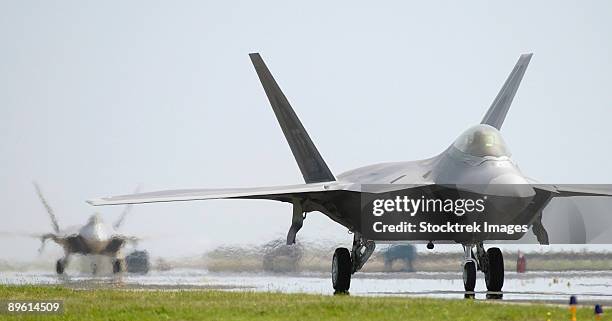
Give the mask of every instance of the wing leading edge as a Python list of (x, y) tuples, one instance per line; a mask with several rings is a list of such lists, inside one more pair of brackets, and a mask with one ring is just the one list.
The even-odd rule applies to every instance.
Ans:
[(270, 187), (240, 188), (206, 189), (190, 189), (172, 190), (107, 197), (86, 201), (93, 206), (110, 205), (135, 204), (163, 202), (186, 201), (218, 199), (266, 199), (291, 202), (292, 196), (297, 197), (301, 194), (317, 192), (324, 192), (338, 190), (347, 190), (346, 184), (341, 184), (334, 182), (325, 184), (321, 183), (290, 185)]
[(591, 185), (581, 184), (534, 184), (533, 186), (534, 188), (550, 192), (552, 197), (568, 197), (581, 196), (586, 197), (590, 196), (607, 197), (612, 197), (612, 185), (602, 184)]

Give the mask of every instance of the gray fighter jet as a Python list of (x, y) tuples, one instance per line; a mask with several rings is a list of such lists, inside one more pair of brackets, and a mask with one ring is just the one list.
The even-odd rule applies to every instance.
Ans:
[[(47, 240), (51, 240), (63, 248), (65, 254), (63, 258), (58, 259), (56, 263), (56, 270), (57, 274), (63, 274), (69, 262), (71, 255), (75, 254), (86, 255), (102, 255), (110, 258), (112, 262), (113, 273), (118, 273), (125, 270), (125, 262), (121, 251), (125, 244), (129, 242), (137, 242), (138, 238), (122, 235), (117, 231), (130, 211), (132, 206), (127, 205), (118, 220), (112, 226), (106, 225), (98, 213), (92, 214), (86, 224), (80, 227), (74, 227), (63, 230), (60, 229), (58, 221), (53, 209), (45, 198), (39, 185), (34, 183), (37, 194), (50, 217), (54, 232), (43, 234), (41, 237), (42, 244), (39, 253), (43, 250)], [(96, 265), (92, 262), (92, 271), (96, 273)]]
[[(351, 170), (335, 176), (331, 172), (259, 54), (253, 53), (250, 57), (274, 112), (304, 178), (305, 184), (275, 187), (173, 190), (102, 198), (88, 201), (92, 205), (108, 205), (219, 199), (265, 199), (289, 203), (293, 205), (292, 220), (287, 237), (287, 244), (293, 244), (307, 213), (315, 211), (321, 212), (353, 233), (354, 239), (351, 250), (344, 248), (336, 249), (332, 262), (332, 282), (335, 290), (341, 292), (348, 291), (352, 275), (363, 267), (375, 248), (375, 240), (367, 237), (372, 227), (364, 223), (362, 202), (367, 195), (376, 194), (376, 186), (383, 186), (381, 191), (436, 192), (442, 190), (460, 193), (469, 192), (481, 197), (503, 199), (501, 212), (494, 214), (499, 218), (509, 217), (528, 225), (541, 244), (548, 244), (548, 235), (541, 222), (542, 211), (554, 197), (582, 196), (612, 196), (608, 189), (580, 186), (539, 184), (527, 178), (512, 159), (500, 132), (504, 120), (533, 54), (522, 54), (512, 71), (480, 123), (468, 129), (439, 155), (423, 160), (375, 164)], [(482, 242), (497, 239), (496, 234), (478, 233), (459, 233), (447, 238), (440, 238), (435, 234), (407, 234), (402, 235), (405, 240), (418, 240), (429, 242), (427, 247), (433, 247), (433, 242), (456, 242), (464, 246), (464, 287), (466, 291), (474, 291), (477, 269), (484, 273), (488, 291), (501, 291), (504, 281), (504, 268), (502, 252), (496, 246), (485, 250)], [(502, 189), (488, 188), (495, 185), (502, 185)], [(513, 236), (518, 238), (525, 234), (524, 231)]]

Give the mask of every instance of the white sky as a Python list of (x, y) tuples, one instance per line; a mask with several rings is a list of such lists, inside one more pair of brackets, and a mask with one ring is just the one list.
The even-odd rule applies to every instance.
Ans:
[[(417, 159), (432, 156), (447, 147), (461, 132), (481, 118), (521, 53), (535, 53), (502, 131), (524, 173), (546, 183), (612, 183), (612, 137), (609, 126), (612, 115), (612, 46), (611, 3), (606, 1), (435, 1), (407, 2), (309, 1), (307, 5), (284, 1), (15, 1), (1, 0), (0, 13), (0, 231), (48, 232), (52, 226), (30, 183), (38, 179), (64, 227), (84, 223), (95, 209), (112, 221), (121, 213), (121, 207), (93, 209), (83, 201), (91, 197), (129, 193), (140, 183), (145, 191), (180, 188), (257, 186), (301, 183), (301, 176), (247, 56), (248, 52), (260, 52), (334, 173), (375, 162)], [(258, 244), (285, 234), (290, 224), (290, 205), (265, 201), (229, 200), (137, 206), (126, 222), (124, 232), (150, 238), (143, 245), (155, 255), (194, 255), (221, 243)], [(305, 240), (351, 241), (347, 231), (318, 213), (311, 213), (300, 235)], [(38, 241), (22, 238), (0, 240), (0, 259), (35, 258)]]

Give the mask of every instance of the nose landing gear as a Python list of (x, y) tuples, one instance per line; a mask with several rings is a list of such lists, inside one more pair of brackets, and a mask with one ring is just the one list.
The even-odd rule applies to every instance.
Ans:
[(488, 291), (496, 292), (500, 292), (503, 286), (504, 282), (504, 264), (502, 252), (499, 248), (494, 247), (487, 250), (488, 267), (485, 273), (485, 278), (486, 284)]
[(464, 249), (463, 278), (465, 291), (471, 292), (474, 291), (476, 278), (476, 270), (480, 270), (484, 273), (486, 286), (489, 292), (500, 292), (502, 289), (504, 281), (504, 264), (502, 252), (499, 248), (493, 247), (485, 251), (483, 244), (480, 242), (475, 245), (476, 251), (475, 259), (472, 251), (473, 245), (463, 245)]
[(472, 252), (471, 246), (463, 245), (464, 251), (463, 275), (464, 288), (466, 292), (473, 292), (475, 288), (476, 276), (477, 267), (476, 262), (473, 257)]

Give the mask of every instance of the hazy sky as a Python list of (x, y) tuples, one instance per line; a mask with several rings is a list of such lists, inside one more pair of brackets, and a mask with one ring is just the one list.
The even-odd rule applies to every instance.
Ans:
[[(84, 223), (92, 212), (99, 211), (111, 222), (120, 214), (122, 207), (92, 208), (83, 201), (93, 197), (129, 193), (140, 183), (145, 191), (180, 188), (238, 187), (302, 183), (302, 178), (248, 58), (248, 52), (260, 52), (335, 175), (368, 163), (426, 158), (443, 150), (465, 129), (480, 120), (521, 53), (535, 53), (501, 132), (524, 173), (541, 181), (555, 183), (612, 183), (612, 136), (609, 126), (612, 115), (612, 4), (608, 1), (431, 1), (409, 2), (308, 1), (308, 5), (285, 1), (0, 1), (0, 231), (50, 232), (50, 221), (35, 195), (31, 180), (38, 180), (59, 217), (61, 227)], [(195, 255), (218, 244), (260, 242), (285, 235), (291, 220), (291, 205), (268, 201), (224, 200), (136, 206), (123, 229), (127, 234), (150, 237), (143, 245), (155, 255)], [(298, 237), (308, 240), (351, 241), (345, 229), (318, 213), (311, 213)], [(35, 257), (38, 241), (25, 238), (0, 239), (0, 259)]]

